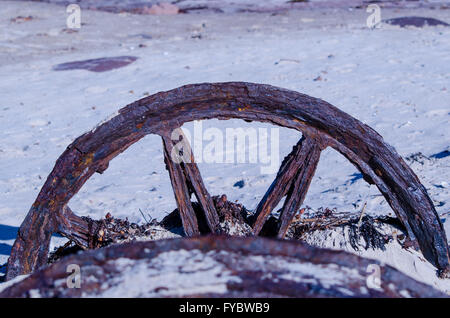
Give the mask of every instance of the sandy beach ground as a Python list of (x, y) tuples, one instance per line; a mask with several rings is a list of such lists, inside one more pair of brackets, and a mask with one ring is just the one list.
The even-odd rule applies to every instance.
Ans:
[[(68, 29), (66, 6), (52, 3), (13, 1), (0, 1), (0, 218), (0, 265), (6, 262), (17, 230), (58, 157), (70, 142), (127, 104), (150, 94), (191, 83), (231, 81), (245, 81), (275, 85), (324, 99), (377, 130), (407, 161), (426, 187), (450, 237), (450, 129), (450, 27), (402, 28), (385, 24), (375, 29), (368, 28), (366, 7), (321, 7), (290, 10), (233, 11), (222, 13), (206, 10), (174, 15), (137, 15), (125, 12), (118, 13), (81, 9), (81, 29)], [(80, 215), (101, 218), (107, 213), (139, 223), (144, 222), (141, 212), (159, 219), (174, 209), (176, 205), (164, 165), (160, 139), (156, 136), (148, 136), (111, 162), (109, 169), (102, 175), (94, 175), (71, 201), (71, 208)], [(360, 211), (365, 202), (368, 215), (394, 214), (376, 187), (366, 184), (356, 169), (342, 156), (329, 149), (323, 153), (304, 206), (335, 208), (339, 211)], [(275, 174), (261, 174), (260, 164), (221, 164), (199, 163), (208, 190), (214, 195), (226, 193), (230, 200), (236, 200), (253, 210), (273, 179)], [(417, 252), (393, 246), (387, 251), (359, 251), (360, 255), (380, 259), (417, 279), (450, 294), (450, 280), (437, 279), (434, 268)], [(105, 72), (92, 72), (85, 70), (54, 71), (53, 67), (61, 63), (113, 56), (134, 56), (138, 59), (125, 67)], [(388, 6), (381, 8), (381, 19), (407, 16), (431, 17), (450, 23), (450, 10), (445, 8), (445, 0), (436, 4), (403, 8)], [(280, 128), (280, 160), (289, 152), (301, 135), (297, 132)], [(274, 128), (265, 124), (210, 120), (203, 123), (203, 129), (237, 127)], [(184, 126), (193, 133), (191, 123)], [(64, 239), (55, 238), (53, 246)], [(243, 187), (233, 186), (243, 180)]]

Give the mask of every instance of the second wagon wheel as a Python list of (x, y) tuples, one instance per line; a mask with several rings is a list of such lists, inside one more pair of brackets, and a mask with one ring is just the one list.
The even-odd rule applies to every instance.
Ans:
[(191, 194), (195, 194), (204, 213), (211, 232), (216, 231), (218, 216), (195, 163), (175, 163), (170, 157), (174, 144), (170, 133), (188, 121), (216, 118), (221, 119), (237, 118), (252, 121), (267, 122), (301, 131), (303, 136), (291, 152), (283, 161), (275, 179), (257, 207), (253, 227), (254, 234), (259, 234), (272, 209), (286, 196), (280, 217), (278, 236), (283, 237), (295, 213), (303, 202), (322, 150), (327, 147), (331, 147), (343, 154), (362, 174), (366, 181), (377, 186), (406, 229), (411, 240), (417, 242), (423, 254), (444, 276), (450, 272), (449, 250), (445, 233), (441, 222), (429, 196), (417, 177), (393, 148), (384, 142), (381, 136), (368, 126), (326, 102), (297, 92), (267, 85), (240, 82), (210, 83), (188, 85), (141, 99), (121, 109), (118, 115), (89, 132), (77, 138), (60, 156), (20, 228), (8, 262), (7, 279), (33, 271), (46, 263), (52, 233), (59, 232), (87, 249), (96, 230), (96, 222), (76, 216), (67, 205), (69, 201), (95, 172), (102, 173), (108, 166), (109, 161), (147, 134), (157, 134), (162, 137), (166, 163), (186, 235), (191, 236), (199, 234), (197, 219), (191, 204)]

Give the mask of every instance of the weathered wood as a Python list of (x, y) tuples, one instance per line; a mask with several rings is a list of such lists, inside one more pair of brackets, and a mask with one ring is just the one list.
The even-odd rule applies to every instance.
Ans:
[(90, 219), (79, 217), (75, 214), (72, 211), (68, 206), (64, 206), (57, 217), (58, 225), (58, 233), (66, 237), (74, 242), (79, 246), (84, 249), (89, 249), (95, 247), (95, 241), (96, 235), (100, 228), (100, 224), (96, 221)]
[[(23, 280), (8, 287), (0, 293), (0, 297), (182, 297), (442, 297), (447, 296), (425, 284), (416, 281), (392, 267), (342, 251), (335, 251), (313, 247), (299, 242), (275, 240), (259, 237), (250, 237), (244, 238), (217, 236), (202, 236), (204, 237), (127, 243), (84, 252), (66, 257), (51, 265), (35, 272)], [(68, 282), (73, 284), (75, 276), (70, 272), (70, 266), (74, 264), (80, 266), (79, 288), (69, 288)], [(137, 275), (130, 290), (127, 285), (133, 275)], [(371, 280), (371, 277), (379, 278), (379, 281)], [(202, 259), (205, 263), (198, 263), (198, 259)]]
[[(53, 170), (48, 177), (37, 198), (20, 227), (9, 258), (8, 263), (6, 279), (9, 279), (21, 274), (28, 273), (47, 263), (48, 250), (52, 233), (58, 232), (58, 224), (57, 217), (66, 203), (79, 189), (84, 183), (95, 171), (97, 165), (93, 165), (80, 151), (73, 147), (68, 147), (57, 161)], [(75, 163), (79, 168), (75, 171), (72, 170)]]
[(33, 206), (18, 230), (17, 236), (13, 246), (11, 252), (8, 262), (6, 279), (8, 280), (24, 273), (28, 273), (41, 266), (46, 264), (48, 255), (51, 237), (55, 230), (52, 216), (47, 207), (42, 207), (41, 212), (38, 206), (37, 208)]
[(300, 155), (301, 146), (305, 138), (302, 138), (293, 148), (293, 149), (283, 160), (276, 177), (259, 203), (253, 216), (255, 220), (253, 224), (253, 230), (255, 235), (258, 235), (262, 231), (263, 226), (271, 212), (286, 194), (290, 188), (294, 176), (298, 167), (295, 163)]
[[(164, 140), (170, 141), (172, 146), (170, 150), (168, 149), (165, 153), (170, 151), (170, 158), (173, 164), (183, 172), (189, 195), (189, 205), (191, 204), (190, 199), (190, 195), (194, 193), (201, 208), (205, 216), (209, 228), (212, 233), (216, 233), (219, 222), (219, 218), (211, 197), (204, 184), (198, 167), (196, 163), (188, 141), (180, 128), (175, 130), (175, 136), (168, 137), (169, 133), (164, 133), (163, 136)], [(176, 201), (179, 204), (185, 204), (184, 199)], [(181, 149), (175, 148), (181, 141), (182, 143)], [(166, 165), (168, 157), (165, 154)], [(183, 152), (177, 154), (176, 151)], [(186, 211), (186, 206), (182, 208)], [(179, 138), (174, 140), (172, 137)]]
[(377, 186), (407, 230), (411, 240), (417, 241), (425, 257), (444, 274), (450, 272), (449, 250), (443, 226), (424, 187), (414, 173), (392, 147), (385, 143), (382, 137), (368, 126), (326, 102), (303, 94), (267, 85), (237, 82), (187, 85), (170, 91), (158, 93), (135, 102), (121, 109), (117, 116), (76, 139), (60, 157), (20, 228), (18, 237), (13, 246), (7, 269), (7, 279), (30, 272), (44, 264), (50, 234), (58, 230), (56, 216), (92, 174), (106, 170), (109, 161), (147, 134), (173, 130), (188, 121), (215, 118), (221, 119), (238, 118), (246, 120), (266, 122), (298, 130), (313, 138), (321, 139), (323, 146), (331, 146), (342, 154), (358, 168), (366, 181)]
[(164, 152), (164, 160), (170, 176), (172, 186), (177, 204), (178, 209), (181, 217), (184, 230), (187, 236), (192, 236), (200, 234), (196, 215), (191, 203), (190, 197), (191, 195), (185, 174), (180, 164), (173, 161), (171, 156), (173, 147), (173, 142), (168, 135), (163, 135), (162, 137)]
[[(213, 201), (210, 195), (205, 186), (199, 169), (197, 165), (192, 151), (190, 145), (188, 145), (185, 151), (189, 152), (185, 155), (190, 157), (188, 157), (188, 162), (181, 161), (179, 164), (184, 173), (191, 191), (195, 194), (197, 200), (205, 215), (207, 223), (209, 228), (212, 233), (216, 233), (219, 222), (219, 217), (214, 205)], [(178, 130), (180, 138), (185, 140), (184, 145), (188, 144), (188, 141), (183, 133), (181, 129)], [(176, 140), (172, 140), (173, 142), (177, 142)]]
[(211, 197), (205, 186), (201, 177), (200, 172), (197, 165), (192, 161), (192, 163), (187, 163), (181, 164), (185, 173), (186, 177), (190, 182), (193, 192), (205, 215), (208, 226), (212, 233), (216, 233), (219, 222), (219, 218)]
[[(311, 180), (314, 174), (317, 163), (319, 155), (321, 150), (318, 141), (311, 138), (306, 138), (303, 136), (298, 143), (294, 146), (292, 151), (284, 159), (274, 180), (258, 205), (254, 215), (255, 219), (253, 226), (253, 231), (256, 236), (260, 233), (267, 218), (283, 197), (289, 194), (283, 208), (284, 214), (283, 228), (286, 227), (288, 216), (296, 211), (290, 211), (291, 208), (297, 209), (302, 203), (308, 189)], [(303, 180), (305, 172), (309, 180)], [(313, 162), (309, 161), (313, 158)]]
[(311, 140), (306, 139), (302, 146), (302, 157), (303, 157), (293, 182), (291, 185), (286, 197), (279, 219), (278, 238), (283, 238), (296, 213), (300, 208), (304, 200), (318, 164), (320, 156), (321, 150), (318, 144)]

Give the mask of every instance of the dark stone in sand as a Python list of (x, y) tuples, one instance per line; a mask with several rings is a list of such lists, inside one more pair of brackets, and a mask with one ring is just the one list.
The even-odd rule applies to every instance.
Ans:
[(385, 23), (393, 25), (397, 25), (401, 27), (405, 27), (412, 26), (416, 27), (433, 26), (449, 26), (449, 24), (445, 22), (433, 18), (421, 17), (398, 17), (400, 18), (395, 18), (384, 20)]
[(123, 67), (137, 60), (137, 57), (131, 56), (119, 56), (115, 57), (109, 57), (70, 62), (59, 64), (53, 67), (53, 70), (58, 71), (82, 69), (94, 72), (104, 72)]
[(244, 180), (241, 180), (237, 182), (233, 185), (233, 187), (242, 188), (243, 188), (245, 184)]

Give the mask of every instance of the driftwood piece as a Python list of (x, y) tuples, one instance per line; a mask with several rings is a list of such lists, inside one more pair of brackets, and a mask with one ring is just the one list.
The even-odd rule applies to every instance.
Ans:
[[(255, 237), (244, 238), (213, 236), (145, 242), (134, 242), (87, 251), (77, 255), (67, 257), (48, 267), (37, 271), (23, 280), (9, 287), (1, 293), (0, 297), (445, 297), (445, 295), (429, 286), (418, 282), (393, 268), (373, 260), (365, 259), (347, 252), (316, 248), (302, 243)], [(73, 270), (79, 265), (79, 277)]]
[(306, 136), (320, 141), (321, 149), (329, 146), (340, 152), (357, 167), (367, 182), (376, 185), (405, 227), (411, 240), (417, 242), (426, 259), (439, 269), (442, 276), (450, 272), (449, 250), (443, 226), (424, 187), (414, 173), (392, 147), (385, 143), (382, 137), (368, 126), (326, 102), (322, 100), (292, 91), (267, 85), (238, 82), (199, 84), (188, 85), (165, 92), (161, 92), (137, 101), (121, 109), (118, 115), (75, 140), (61, 155), (20, 228), (8, 262), (7, 279), (30, 272), (46, 263), (50, 238), (53, 232), (61, 232), (61, 212), (90, 176), (96, 172), (102, 173), (108, 166), (109, 161), (147, 134), (165, 135), (188, 121), (215, 118), (221, 119), (238, 118), (251, 121), (267, 122), (301, 131)]

